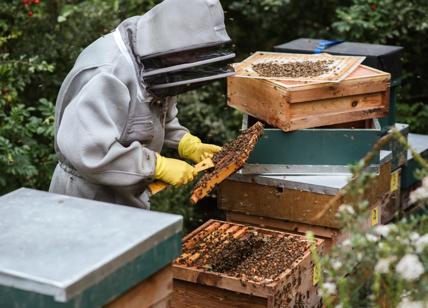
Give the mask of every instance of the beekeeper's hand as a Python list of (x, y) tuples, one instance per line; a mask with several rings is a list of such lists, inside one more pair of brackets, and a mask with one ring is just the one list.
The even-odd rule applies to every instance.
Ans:
[(200, 139), (194, 136), (187, 132), (182, 138), (179, 143), (178, 150), (180, 157), (191, 160), (197, 163), (207, 158), (212, 158), (213, 155), (221, 150), (221, 147), (212, 144), (208, 144), (202, 143)]
[(184, 161), (176, 159), (168, 158), (162, 156), (156, 153), (157, 158), (156, 163), (155, 174), (155, 178), (174, 186), (179, 186), (187, 183), (193, 180), (193, 179), (197, 173), (193, 166), (190, 165)]

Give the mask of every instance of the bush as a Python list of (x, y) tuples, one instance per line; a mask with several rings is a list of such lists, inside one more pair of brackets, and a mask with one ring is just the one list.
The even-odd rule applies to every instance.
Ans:
[[(82, 49), (98, 37), (111, 31), (124, 19), (130, 16), (142, 14), (160, 0), (62, 0), (52, 1), (15, 0), (0, 2), (0, 195), (23, 186), (47, 190), (56, 160), (53, 150), (53, 108), (60, 85)], [(427, 23), (427, 2), (422, 0), (409, 1), (377, 0), (330, 0), (322, 1), (300, 0), (222, 0), (228, 31), (234, 41), (239, 61), (255, 50), (272, 50), (273, 46), (299, 37), (330, 38), (342, 37), (348, 40), (354, 40), (405, 45), (407, 50), (404, 57), (405, 75), (399, 108), (401, 119), (411, 124), (413, 130), (428, 132), (425, 83), (427, 78), (427, 58), (423, 56), (428, 46), (425, 38)], [(179, 118), (185, 126), (208, 142), (222, 144), (237, 134), (240, 126), (240, 114), (226, 106), (225, 82), (220, 82), (179, 97)], [(154, 207), (169, 211), (175, 208), (166, 193), (164, 198), (156, 198)], [(178, 199), (174, 202), (186, 206), (185, 192), (174, 194)], [(186, 212), (188, 222), (192, 220), (193, 210)]]
[[(315, 254), (314, 259), (323, 270), (324, 274), (321, 280), (321, 293), (327, 307), (425, 307), (428, 300), (427, 286), (428, 276), (428, 217), (426, 213), (406, 218), (393, 224), (375, 226), (368, 230), (365, 226), (371, 215), (370, 206), (367, 201), (363, 199), (364, 192), (368, 190), (374, 177), (363, 170), (365, 165), (362, 161), (353, 168), (353, 176), (355, 180), (348, 186), (347, 193), (352, 195), (354, 202), (340, 206), (338, 215), (343, 227), (340, 231), (349, 236), (341, 243), (333, 247), (330, 253), (319, 260)], [(425, 177), (420, 188), (410, 194), (410, 202), (417, 204), (422, 208), (428, 205), (428, 162), (423, 160), (419, 155), (414, 156), (421, 166), (420, 175)], [(403, 144), (406, 144), (402, 137), (398, 136)]]
[(402, 59), (403, 67), (402, 85), (398, 97), (398, 120), (410, 124), (411, 132), (428, 133), (428, 91), (426, 86), (428, 78), (428, 59), (426, 55), (428, 48), (426, 37), (428, 30), (428, 2), (424, 0), (414, 0), (410, 1), (402, 0), (353, 0), (351, 6), (337, 9), (337, 20), (332, 26), (341, 37), (347, 40), (403, 46), (404, 50)]

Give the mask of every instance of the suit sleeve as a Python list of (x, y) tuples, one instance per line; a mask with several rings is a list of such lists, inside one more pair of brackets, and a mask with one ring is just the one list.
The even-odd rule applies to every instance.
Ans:
[(188, 129), (181, 125), (177, 117), (178, 111), (176, 101), (175, 97), (170, 100), (169, 107), (166, 114), (165, 125), (165, 139), (164, 144), (170, 148), (177, 149), (179, 143), (181, 139), (188, 131)]
[(57, 143), (61, 152), (79, 173), (95, 183), (111, 186), (125, 186), (137, 184), (141, 181), (152, 178), (155, 170), (156, 156), (152, 150), (146, 148), (136, 141), (125, 148), (119, 141), (127, 119), (130, 96), (128, 88), (114, 76), (106, 73), (102, 73), (93, 77), (81, 90), (65, 109), (57, 135)]

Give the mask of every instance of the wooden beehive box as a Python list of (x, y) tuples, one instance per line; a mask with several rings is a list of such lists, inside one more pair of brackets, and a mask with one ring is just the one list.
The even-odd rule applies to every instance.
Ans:
[[(174, 289), (172, 301), (172, 307), (276, 307), (321, 307), (321, 300), (316, 291), (317, 279), (318, 272), (311, 260), (308, 240), (304, 236), (215, 220), (210, 220), (184, 238), (183, 243), (183, 254), (173, 263), (174, 283)], [(273, 279), (252, 275), (233, 275), (227, 270), (223, 272), (217, 271), (216, 260), (236, 261), (245, 268), (245, 262), (257, 254), (258, 245), (253, 251), (238, 258), (236, 255), (224, 253), (219, 260), (215, 255), (205, 255), (208, 250), (223, 253), (222, 247), (233, 238), (237, 241), (243, 241), (242, 247), (247, 247), (245, 240), (253, 233), (275, 240), (276, 247), (290, 252), (288, 255), (284, 254), (279, 260), (289, 260), (285, 270), (282, 266)], [(265, 253), (258, 259), (257, 266), (273, 267), (276, 265), (269, 262), (269, 253)], [(324, 240), (317, 240), (316, 243), (319, 254), (324, 252)], [(293, 251), (298, 249), (298, 253), (291, 257)], [(290, 248), (287, 243), (293, 243), (294, 248)]]
[(310, 128), (328, 125), (382, 117), (388, 115), (389, 105), (389, 94), (390, 74), (366, 66), (361, 65), (342, 81), (337, 83), (327, 82), (306, 82), (269, 80), (236, 76), (228, 77), (227, 81), (228, 87), (227, 93), (228, 105), (238, 110), (251, 115), (265, 122), (286, 132), (304, 128)]
[[(292, 221), (285, 219), (262, 216), (255, 214), (251, 210), (243, 211), (226, 210), (226, 220), (232, 222), (253, 225), (265, 228), (290, 232), (304, 235), (310, 230), (317, 238), (324, 239), (326, 250), (328, 250), (337, 244), (347, 239), (349, 235), (340, 229), (312, 224), (307, 221), (307, 223)], [(390, 183), (390, 190), (383, 195), (375, 204), (371, 206), (369, 216), (358, 226), (362, 230), (367, 230), (371, 227), (380, 224), (386, 224), (390, 222), (401, 215), (400, 210), (400, 169), (391, 172)], [(310, 181), (307, 181), (305, 189), (310, 189), (314, 192), (322, 193), (321, 187), (311, 186)], [(328, 182), (333, 183), (329, 177), (324, 177), (324, 194), (334, 187), (328, 187)], [(296, 191), (304, 187), (296, 182), (294, 183)], [(337, 186), (340, 186), (340, 176), (337, 176)], [(278, 194), (283, 190), (279, 187), (277, 187)], [(386, 171), (388, 167), (384, 167), (383, 170)], [(248, 190), (253, 189), (252, 187), (247, 187)], [(220, 188), (220, 196), (222, 190)], [(317, 202), (315, 199), (311, 201)], [(243, 192), (244, 196), (247, 193)]]
[[(289, 221), (338, 229), (340, 225), (336, 216), (339, 206), (352, 201), (349, 196), (344, 196), (340, 194), (349, 182), (349, 177), (344, 175), (302, 176), (264, 175), (249, 175), (237, 173), (219, 186), (218, 207), (223, 210)], [(391, 151), (381, 151), (380, 172), (373, 181), (372, 187), (365, 196), (372, 206), (376, 205), (384, 196), (390, 192), (391, 182)], [(318, 217), (319, 212), (325, 212), (322, 216)]]

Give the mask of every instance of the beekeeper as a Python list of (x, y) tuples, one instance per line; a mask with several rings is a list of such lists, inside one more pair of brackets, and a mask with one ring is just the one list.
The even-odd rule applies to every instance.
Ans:
[(220, 150), (219, 146), (203, 143), (178, 122), (177, 116), (176, 95), (234, 73), (227, 67), (236, 54), (229, 51), (231, 41), (225, 29), (223, 10), (218, 0), (165, 0), (143, 15), (124, 20), (115, 31), (100, 38), (83, 50), (62, 85), (56, 102), (55, 147), (59, 162), (54, 172), (49, 191), (56, 193), (144, 208), (149, 208), (148, 183), (158, 180), (177, 186), (191, 181), (195, 175), (194, 167), (183, 160), (164, 157), (159, 154), (164, 146), (177, 149), (180, 157), (196, 163)]

